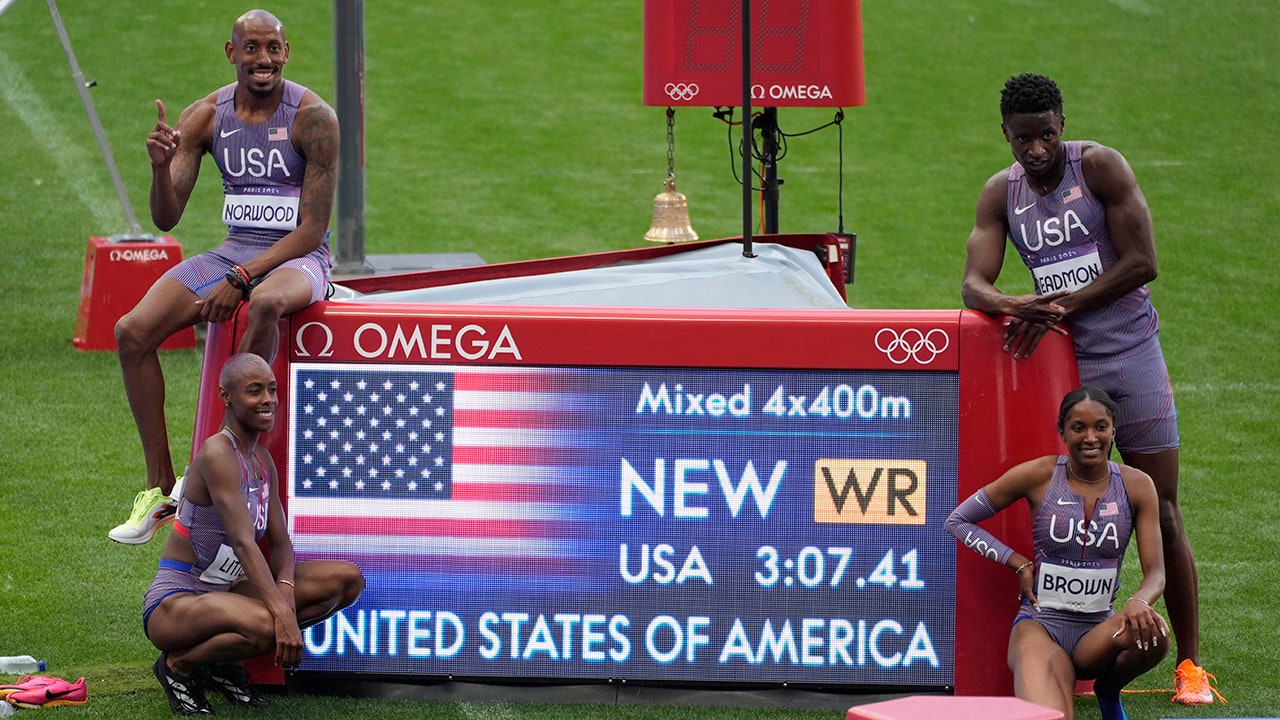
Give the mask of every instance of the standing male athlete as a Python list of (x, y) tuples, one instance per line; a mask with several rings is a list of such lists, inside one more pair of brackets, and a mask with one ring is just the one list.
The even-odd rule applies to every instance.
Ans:
[(146, 489), (138, 494), (129, 520), (108, 533), (114, 541), (131, 544), (147, 543), (159, 527), (173, 519), (177, 495), (164, 411), (165, 387), (157, 349), (171, 334), (200, 322), (222, 322), (232, 319), (242, 302), (247, 304), (245, 331), (237, 351), (254, 353), (271, 362), (279, 346), (278, 320), (284, 315), (303, 308), (325, 295), (330, 264), (327, 231), (335, 194), (339, 136), (336, 113), (315, 93), (281, 76), (290, 53), (281, 21), (265, 10), (252, 10), (237, 18), (224, 54), (236, 71), (236, 81), (187, 106), (173, 128), (167, 123), (164, 105), (157, 99), (158, 121), (145, 142), (152, 167), (150, 206), (153, 223), (164, 232), (179, 222), (198, 177), (203, 155), (211, 154), (222, 175), (225, 195), (223, 217), (229, 232), (220, 247), (187, 259), (158, 279), (134, 309), (118, 321), (115, 330), (127, 398), (140, 435), (147, 472)]
[[(1214, 693), (1199, 660), (1198, 583), (1196, 566), (1178, 503), (1179, 440), (1175, 405), (1160, 344), (1158, 318), (1145, 285), (1156, 277), (1156, 256), (1150, 211), (1130, 166), (1118, 151), (1090, 141), (1062, 141), (1065, 118), (1060, 90), (1051, 78), (1025, 73), (1008, 79), (1001, 95), (1002, 129), (1016, 162), (987, 180), (978, 201), (976, 224), (969, 237), (962, 295), (966, 306), (995, 316), (1009, 316), (1004, 347), (1016, 358), (1029, 356), (1046, 330), (1066, 334), (1058, 324), (1065, 321), (1071, 328), (1081, 383), (1102, 388), (1119, 404), (1117, 446), (1125, 463), (1151, 475), (1159, 496), (1162, 540), (1167, 579), (1164, 597), (1177, 643), (1176, 702), (1191, 705), (1213, 703)], [(1014, 296), (1003, 293), (995, 284), (1002, 267), (1007, 236), (1034, 277), (1035, 294)]]

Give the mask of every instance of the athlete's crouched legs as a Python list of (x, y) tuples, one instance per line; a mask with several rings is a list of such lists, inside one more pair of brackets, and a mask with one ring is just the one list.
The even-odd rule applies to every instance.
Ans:
[(365, 588), (365, 579), (360, 569), (354, 564), (344, 561), (308, 561), (295, 564), (296, 601), (297, 613), (300, 626), (306, 627), (322, 621), (338, 611), (355, 603)]

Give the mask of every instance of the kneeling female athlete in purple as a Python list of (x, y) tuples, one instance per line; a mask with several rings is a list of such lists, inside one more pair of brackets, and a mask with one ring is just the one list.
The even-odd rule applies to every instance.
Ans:
[[(1152, 607), (1163, 591), (1165, 580), (1156, 490), (1150, 477), (1135, 468), (1108, 461), (1115, 433), (1116, 404), (1099, 388), (1081, 387), (1067, 394), (1061, 406), (1057, 427), (1069, 454), (1043, 457), (1017, 465), (959, 505), (946, 521), (946, 529), (970, 549), (1016, 570), (1023, 602), (1011, 630), (1008, 658), (1017, 697), (1062, 711), (1068, 720), (1072, 718), (1076, 679), (1092, 679), (1103, 720), (1125, 720), (1118, 693), (1127, 683), (1158, 664), (1168, 651), (1166, 622)], [(1032, 518), (1035, 560), (1029, 560), (976, 525), (1025, 498)], [(1119, 611), (1114, 607), (1122, 562), (1131, 534), (1137, 538), (1143, 580)]]
[[(145, 597), (143, 621), (145, 634), (162, 653), (152, 668), (176, 714), (206, 715), (212, 712), (203, 690), (216, 690), (238, 705), (262, 706), (267, 701), (250, 684), (241, 662), (266, 653), (274, 653), (276, 665), (295, 668), (302, 659), (302, 629), (354, 603), (365, 587), (361, 569), (346, 561), (296, 561), (276, 483), (275, 466), (266, 449), (258, 443), (259, 435), (272, 429), (277, 406), (275, 378), (267, 362), (253, 353), (233, 354), (221, 370), (218, 393), (226, 408), (223, 430), (205, 441), (191, 463), (177, 511), (175, 529), (167, 539), (156, 577)], [(257, 544), (265, 537), (270, 560)]]

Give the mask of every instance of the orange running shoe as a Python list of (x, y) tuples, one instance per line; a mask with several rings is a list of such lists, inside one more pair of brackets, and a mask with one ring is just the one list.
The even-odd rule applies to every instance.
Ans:
[(1217, 691), (1211, 687), (1209, 680), (1211, 678), (1216, 681), (1216, 677), (1205, 671), (1202, 667), (1195, 665), (1189, 658), (1184, 660), (1176, 667), (1174, 677), (1175, 693), (1171, 701), (1189, 706), (1198, 705), (1213, 704), (1215, 695), (1221, 698)]

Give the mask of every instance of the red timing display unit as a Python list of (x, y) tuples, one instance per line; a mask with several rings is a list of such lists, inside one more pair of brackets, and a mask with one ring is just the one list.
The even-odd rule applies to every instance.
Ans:
[[(966, 695), (1011, 694), (1004, 652), (1018, 591), (1013, 573), (960, 548), (941, 526), (951, 508), (1016, 462), (1062, 449), (1054, 428), (1058, 401), (1078, 380), (1069, 338), (1049, 334), (1032, 358), (1016, 361), (1003, 351), (999, 321), (963, 310), (745, 309), (419, 304), (356, 299), (318, 303), (281, 321), (281, 350), (274, 362), (280, 404), (274, 431), (263, 441), (274, 457), (298, 558), (346, 558), (361, 565), (369, 584), (359, 602), (305, 632), (304, 673), (336, 677), (469, 679), (473, 681), (678, 683), (709, 687), (929, 689)], [(349, 283), (364, 293), (562, 270), (686, 249), (665, 248), (358, 279)], [(232, 322), (209, 332), (195, 434), (197, 441), (218, 431), (222, 408), (216, 397), (217, 371), (234, 346)], [(1030, 544), (1026, 513), (1004, 512), (992, 528), (1024, 550)], [(799, 248), (823, 247), (833, 236), (787, 236)], [(284, 682), (266, 665), (253, 669), (258, 682)]]
[[(183, 259), (182, 247), (172, 236), (162, 236), (155, 241), (115, 241), (107, 237), (95, 236), (88, 239), (77, 317), (73, 337), (73, 347), (83, 351), (117, 351), (114, 324), (140, 301), (154, 282)], [(186, 328), (170, 336), (160, 347), (165, 350), (195, 347), (194, 329)]]
[[(865, 104), (860, 0), (754, 0), (750, 3), (751, 23), (751, 105), (759, 107), (851, 107)], [(737, 107), (743, 105), (742, 16), (740, 0), (644, 0), (644, 104), (654, 106)]]

